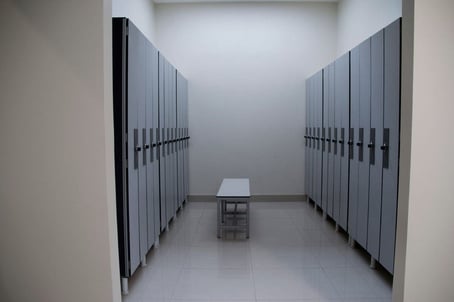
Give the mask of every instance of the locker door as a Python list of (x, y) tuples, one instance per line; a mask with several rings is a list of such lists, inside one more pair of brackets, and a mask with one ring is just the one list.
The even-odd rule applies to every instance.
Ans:
[(178, 156), (178, 167), (177, 171), (178, 175), (178, 202), (180, 207), (184, 201), (184, 197), (183, 188), (184, 188), (183, 179), (184, 172), (183, 171), (183, 154), (184, 154), (183, 150), (182, 131), (182, 120), (184, 91), (183, 84), (184, 86), (182, 74), (177, 73), (177, 113), (178, 145), (177, 152)]
[(180, 75), (178, 71), (177, 70), (176, 83), (176, 88), (177, 86), (176, 93), (176, 126), (177, 132), (176, 137), (177, 141), (176, 145), (177, 161), (177, 202), (179, 208), (181, 205), (181, 170), (180, 163), (181, 165), (181, 160), (180, 156), (181, 156), (179, 136), (180, 118), (180, 112), (181, 93), (181, 89), (180, 85), (181, 85)]
[(313, 143), (312, 136), (312, 127), (311, 120), (312, 114), (311, 109), (312, 111), (311, 100), (312, 95), (311, 82), (312, 82), (310, 78), (306, 81), (307, 96), (308, 94), (307, 103), (307, 114), (308, 136), (308, 152), (307, 171), (308, 169), (307, 178), (307, 190), (306, 188), (308, 199), (312, 199), (312, 147)]
[(359, 166), (358, 155), (356, 144), (359, 126), (360, 90), (360, 53), (359, 46), (358, 46), (351, 50), (350, 75), (350, 85), (351, 95), (350, 100), (351, 104), (350, 109), (350, 125), (348, 146), (350, 163), (349, 178), (349, 199), (348, 222), (348, 232), (351, 237), (356, 239), (357, 228), (358, 198), (358, 171)]
[(370, 101), (371, 93), (370, 86), (371, 62), (370, 53), (371, 49), (370, 38), (359, 45), (360, 53), (360, 63), (359, 70), (360, 74), (359, 81), (359, 95), (360, 99), (359, 108), (359, 122), (358, 135), (356, 139), (356, 149), (358, 156), (358, 192), (357, 235), (356, 239), (360, 245), (366, 248), (367, 244), (368, 213), (369, 187), (369, 152), (367, 152), (367, 142), (369, 142), (370, 122)]
[(140, 231), (139, 229), (140, 237), (140, 254), (142, 260), (144, 258), (148, 250), (148, 232), (147, 209), (147, 181), (146, 177), (147, 169), (147, 162), (146, 157), (147, 153), (145, 149), (146, 139), (147, 136), (146, 129), (146, 70), (144, 62), (146, 62), (146, 39), (144, 35), (139, 32), (138, 37), (140, 42), (140, 46), (138, 50), (138, 58), (141, 63), (139, 67), (140, 69), (140, 76), (134, 80), (137, 81), (138, 113), (139, 144), (142, 148), (139, 160), (139, 215)]
[(312, 76), (311, 85), (311, 118), (312, 122), (311, 122), (313, 142), (312, 145), (312, 171), (311, 175), (312, 184), (311, 195), (314, 202), (316, 203), (316, 165), (317, 161), (316, 138), (316, 81), (315, 76), (316, 75)]
[(188, 83), (186, 79), (184, 82), (184, 92), (185, 90), (184, 96), (185, 94), (184, 101), (184, 118), (185, 136), (188, 137), (185, 141), (185, 156), (184, 160), (185, 166), (184, 168), (185, 172), (185, 200), (188, 201), (189, 188), (189, 128), (188, 103), (189, 98)]
[(331, 216), (335, 221), (339, 221), (339, 215), (340, 203), (339, 199), (340, 195), (340, 179), (341, 175), (340, 164), (340, 151), (338, 143), (340, 136), (341, 121), (340, 117), (341, 107), (342, 104), (339, 102), (338, 91), (337, 67), (336, 61), (333, 65), (333, 90), (332, 88), (333, 96), (334, 120), (332, 134), (333, 138), (331, 139), (333, 155), (333, 198), (332, 203), (333, 203)]
[(151, 133), (152, 149), (152, 163), (153, 183), (152, 187), (154, 208), (154, 223), (155, 241), (158, 240), (160, 232), (160, 199), (159, 188), (160, 184), (159, 179), (159, 150), (158, 146), (159, 128), (159, 57), (157, 49), (153, 46), (151, 48), (151, 66), (152, 78), (151, 82), (152, 88), (152, 129)]
[(322, 142), (321, 142), (323, 123), (323, 69), (318, 74), (318, 80), (317, 84), (318, 88), (318, 103), (317, 107), (318, 111), (317, 114), (318, 116), (317, 135), (318, 136), (317, 141), (318, 164), (317, 175), (318, 187), (317, 185), (318, 204), (321, 208), (322, 202), (322, 179), (323, 163)]
[(165, 101), (166, 111), (166, 137), (167, 141), (166, 150), (166, 186), (167, 208), (167, 223), (173, 218), (175, 211), (174, 198), (172, 190), (173, 182), (172, 178), (173, 176), (172, 149), (171, 151), (172, 145), (171, 141), (172, 137), (172, 93), (171, 88), (172, 84), (171, 71), (171, 67), (170, 63), (166, 60), (166, 91)]
[(161, 229), (165, 229), (167, 225), (167, 213), (166, 180), (166, 151), (165, 147), (166, 135), (166, 122), (165, 115), (166, 117), (165, 96), (165, 81), (166, 83), (165, 75), (165, 71), (166, 65), (165, 58), (159, 53), (159, 96), (158, 100), (159, 108), (159, 149), (158, 147), (160, 158), (159, 165), (160, 177), (159, 175), (160, 183), (160, 217)]
[(329, 112), (328, 108), (329, 84), (329, 70), (326, 66), (323, 71), (323, 104), (322, 109), (323, 113), (322, 115), (323, 117), (321, 141), (322, 157), (322, 203), (321, 207), (325, 213), (327, 211), (328, 197), (328, 142), (326, 141), (328, 136), (328, 128)]
[(319, 71), (315, 76), (314, 82), (315, 86), (315, 128), (316, 133), (315, 148), (316, 155), (315, 174), (315, 195), (315, 201), (319, 207), (321, 205), (321, 187), (322, 157), (320, 140), (321, 134), (322, 112), (322, 98), (323, 88), (322, 83), (323, 77), (322, 71)]
[(393, 273), (394, 265), (394, 257), (397, 207), (398, 187), (399, 160), (400, 124), (400, 61), (401, 51), (400, 47), (401, 35), (401, 18), (384, 29), (384, 116), (382, 153), (383, 159), (383, 182), (382, 205), (382, 216), (380, 250), (380, 262), (389, 272)]
[(139, 168), (141, 164), (142, 148), (139, 125), (139, 117), (138, 113), (142, 98), (144, 97), (140, 78), (142, 77), (141, 46), (142, 45), (138, 29), (130, 22), (128, 24), (129, 35), (128, 44), (128, 70), (127, 74), (128, 78), (127, 107), (128, 106), (127, 114), (128, 152), (128, 197), (129, 205), (128, 210), (129, 228), (129, 262), (130, 260), (129, 274), (132, 275), (139, 265), (141, 256), (140, 220), (139, 215), (140, 208), (139, 179)]
[(334, 128), (335, 114), (334, 83), (334, 62), (329, 65), (329, 90), (328, 103), (329, 109), (328, 132), (328, 188), (328, 201), (327, 214), (332, 217), (333, 215), (334, 188), (334, 172), (335, 174), (334, 165), (334, 161), (335, 157), (334, 153), (335, 149), (334, 148), (335, 144), (332, 142), (335, 138), (334, 134), (335, 134)]
[(169, 64), (167, 60), (165, 62), (164, 74), (165, 78), (165, 91), (164, 89), (165, 97), (164, 96), (165, 102), (164, 104), (165, 108), (165, 168), (166, 182), (165, 186), (166, 194), (166, 223), (168, 223), (173, 216), (173, 207), (171, 191), (170, 189), (171, 185), (171, 169), (170, 146), (170, 136), (171, 120), (170, 116), (171, 110), (170, 106), (171, 102), (170, 90), (169, 88), (171, 84), (170, 81), (170, 75)]
[(152, 63), (153, 47), (149, 41), (145, 41), (146, 61), (145, 67), (146, 71), (145, 81), (146, 94), (145, 113), (146, 117), (145, 121), (146, 125), (145, 127), (144, 150), (146, 165), (146, 196), (147, 204), (146, 202), (147, 210), (147, 252), (155, 242), (154, 217), (154, 196), (153, 191), (154, 175), (153, 166), (154, 160), (152, 144), (153, 124), (153, 79), (152, 70), (153, 66)]
[(176, 87), (177, 83), (176, 78), (176, 70), (177, 69), (173, 68), (173, 121), (173, 129), (174, 138), (173, 136), (174, 144), (173, 142), (174, 160), (174, 193), (175, 207), (176, 211), (179, 207), (178, 188), (178, 158), (177, 145), (178, 147), (177, 138), (177, 94)]
[(379, 151), (380, 142), (382, 142), (383, 116), (383, 49), (383, 41), (384, 33), (383, 30), (371, 37), (371, 118), (370, 139), (368, 143), (368, 148), (370, 168), (369, 193), (368, 235), (367, 250), (374, 259), (378, 259), (379, 255), (380, 233), (381, 216), (382, 184), (382, 157)]
[(340, 127), (338, 141), (338, 152), (340, 155), (340, 186), (339, 209), (339, 216), (336, 222), (345, 230), (347, 230), (348, 207), (349, 177), (349, 170), (348, 147), (347, 143), (348, 137), (348, 132), (350, 120), (350, 54), (348, 53), (340, 57), (336, 62), (336, 95), (337, 99), (336, 102), (339, 103), (339, 109)]
[(305, 163), (304, 167), (305, 171), (305, 190), (308, 200), (310, 197), (309, 191), (310, 183), (310, 148), (310, 141), (311, 143), (309, 130), (310, 128), (309, 124), (310, 108), (309, 104), (310, 100), (310, 79), (306, 79), (305, 87), (306, 89), (305, 112)]

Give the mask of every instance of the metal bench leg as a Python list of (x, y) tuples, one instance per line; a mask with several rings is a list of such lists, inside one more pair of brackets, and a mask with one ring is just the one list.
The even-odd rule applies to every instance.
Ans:
[(219, 200), (217, 200), (217, 238), (220, 238), (220, 232), (221, 216), (221, 201)]
[(246, 233), (246, 238), (249, 238), (250, 224), (250, 212), (249, 201), (246, 201), (247, 220)]

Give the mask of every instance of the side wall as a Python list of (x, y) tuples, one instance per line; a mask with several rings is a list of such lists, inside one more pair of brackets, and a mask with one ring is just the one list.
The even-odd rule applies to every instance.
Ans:
[(155, 10), (155, 5), (152, 0), (112, 0), (112, 17), (125, 17), (129, 18), (150, 41), (155, 44), (156, 42)]
[[(409, 175), (409, 185), (402, 190), (398, 220), (398, 234), (394, 301), (422, 302), (427, 301), (454, 301), (454, 289), (452, 280), (454, 280), (454, 219), (452, 218), (454, 210), (453, 196), (454, 162), (452, 158), (454, 124), (452, 120), (454, 113), (454, 105), (452, 101), (454, 76), (454, 61), (452, 55), (454, 51), (453, 20), (454, 2), (449, 0), (426, 1), (422, 0), (404, 0), (404, 28), (411, 29), (413, 25), (413, 38), (413, 62), (403, 60), (403, 71), (412, 76), (413, 86), (407, 84), (409, 79), (405, 79), (402, 93), (404, 104), (402, 110), (410, 108), (411, 113), (406, 112), (405, 117), (412, 116), (412, 124), (406, 119), (402, 129), (402, 135), (411, 135), (411, 157), (408, 164), (401, 166), (405, 175)], [(405, 148), (402, 156), (409, 156), (408, 148)], [(404, 46), (412, 41), (404, 41)]]
[(393, 21), (402, 16), (402, 0), (341, 0), (338, 5), (338, 22), (337, 26), (338, 30), (337, 35), (338, 42), (337, 47), (337, 55), (343, 54)]
[(0, 105), (0, 132), (1, 142), (0, 171), (0, 292), (2, 301), (121, 301), (120, 295), (114, 194), (111, 47), (111, 3), (103, 0), (62, 2), (18, 1), (0, 1), (0, 30), (3, 41), (1, 49), (0, 88), (2, 95)]
[(239, 3), (225, 4), (164, 4), (156, 5), (157, 38), (159, 47), (175, 66), (189, 79), (189, 123), (191, 139), (190, 154), (190, 195), (214, 195), (222, 179), (229, 177), (250, 177), (252, 195), (299, 195), (304, 193), (304, 173), (305, 79), (324, 65), (334, 59), (336, 44), (336, 21), (337, 5), (333, 3)]

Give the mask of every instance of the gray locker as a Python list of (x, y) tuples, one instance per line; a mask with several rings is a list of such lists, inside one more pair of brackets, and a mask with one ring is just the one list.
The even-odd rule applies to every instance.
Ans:
[(334, 140), (335, 139), (334, 135), (335, 107), (335, 98), (334, 94), (335, 82), (335, 66), (332, 62), (328, 67), (328, 89), (329, 93), (327, 99), (328, 100), (327, 104), (329, 113), (328, 118), (328, 157), (328, 193), (327, 214), (332, 217), (333, 217), (334, 188), (334, 172), (335, 174), (334, 165), (335, 158), (334, 149), (335, 145)]
[(126, 278), (132, 275), (148, 251), (147, 181), (146, 183), (147, 163), (145, 157), (144, 146), (146, 142), (146, 117), (145, 113), (146, 103), (146, 69), (143, 63), (146, 59), (146, 39), (134, 25), (125, 18), (114, 18), (112, 23), (113, 63), (113, 91), (115, 158), (115, 168), (118, 236), (121, 276)]
[(167, 214), (166, 177), (166, 158), (167, 160), (166, 151), (166, 120), (165, 116), (166, 111), (165, 100), (165, 81), (166, 83), (165, 75), (165, 71), (167, 63), (164, 57), (159, 53), (159, 96), (158, 100), (159, 108), (159, 135), (158, 139), (159, 164), (160, 194), (160, 228), (164, 230), (167, 226)]
[(323, 92), (323, 73), (324, 72), (320, 71), (313, 76), (313, 91), (314, 95), (313, 97), (314, 117), (313, 115), (314, 123), (315, 138), (314, 141), (314, 151), (315, 155), (314, 162), (314, 173), (313, 171), (314, 183), (313, 190), (314, 202), (319, 206), (321, 206), (322, 172), (322, 154), (320, 138), (321, 137), (322, 119)]
[(152, 127), (150, 130), (150, 141), (152, 142), (151, 149), (151, 157), (150, 159), (152, 167), (153, 179), (153, 188), (152, 188), (154, 215), (154, 223), (155, 241), (158, 242), (160, 233), (160, 197), (159, 166), (160, 158), (158, 142), (159, 132), (159, 54), (156, 48), (152, 47), (151, 50), (151, 79), (149, 82), (152, 87)]
[(359, 45), (360, 57), (360, 68), (359, 88), (358, 86), (360, 99), (359, 106), (359, 127), (357, 130), (358, 135), (356, 141), (358, 168), (358, 191), (357, 230), (355, 239), (359, 244), (365, 248), (367, 247), (368, 209), (369, 193), (369, 154), (367, 151), (367, 142), (369, 142), (370, 116), (370, 104), (371, 92), (370, 73), (371, 75), (370, 38)]
[(158, 51), (148, 40), (146, 43), (146, 102), (146, 135), (144, 149), (146, 153), (147, 169), (146, 179), (147, 183), (147, 211), (148, 233), (148, 250), (155, 243), (159, 236), (159, 169), (157, 159), (156, 137), (158, 122)]
[(190, 140), (189, 133), (189, 120), (188, 113), (189, 103), (188, 105), (189, 96), (188, 83), (186, 79), (184, 82), (184, 111), (183, 115), (184, 123), (183, 121), (184, 127), (184, 135), (185, 139), (184, 142), (184, 186), (185, 184), (184, 191), (184, 197), (186, 201), (188, 201), (189, 189), (189, 138)]
[(310, 111), (309, 107), (310, 97), (309, 79), (307, 79), (305, 83), (306, 94), (305, 111), (305, 133), (304, 137), (305, 141), (305, 163), (304, 167), (305, 175), (305, 181), (304, 185), (306, 194), (308, 199), (310, 198), (309, 192), (310, 180), (309, 182), (310, 176), (310, 164), (309, 166), (310, 160), (310, 148), (309, 119)]
[(128, 26), (129, 37), (128, 42), (128, 78), (129, 88), (127, 93), (128, 123), (127, 127), (128, 139), (128, 153), (133, 155), (132, 160), (128, 158), (128, 174), (129, 198), (129, 234), (130, 274), (131, 276), (139, 264), (141, 259), (141, 247), (142, 237), (140, 236), (142, 227), (140, 220), (139, 213), (143, 205), (142, 196), (139, 192), (139, 170), (141, 166), (140, 158), (142, 153), (141, 140), (139, 133), (140, 126), (138, 113), (142, 104), (142, 99), (144, 99), (144, 92), (140, 83), (144, 76), (141, 61), (141, 53), (142, 41), (140, 38), (140, 33), (136, 27), (130, 22)]
[(183, 76), (177, 71), (177, 127), (178, 131), (177, 134), (178, 146), (177, 150), (178, 158), (178, 167), (177, 171), (178, 175), (178, 202), (180, 207), (185, 199), (185, 193), (184, 174), (185, 176), (184, 167), (184, 137), (183, 133), (184, 127), (184, 111), (186, 94), (185, 89), (185, 80)]
[(313, 172), (313, 145), (312, 121), (312, 78), (306, 79), (306, 93), (307, 97), (306, 104), (306, 115), (307, 135), (308, 147), (306, 151), (307, 152), (306, 159), (306, 167), (307, 171), (306, 176), (306, 192), (308, 199), (313, 199), (312, 190), (313, 186), (312, 182), (313, 182), (312, 172)]
[(383, 58), (384, 54), (383, 43), (384, 31), (382, 30), (374, 35), (371, 39), (371, 117), (368, 147), (370, 169), (369, 190), (368, 238), (367, 245), (367, 250), (373, 258), (378, 260), (379, 254), (381, 219), (382, 187), (382, 157), (379, 153), (380, 142), (382, 142), (383, 130), (383, 73), (384, 65)]
[(360, 52), (359, 47), (356, 47), (349, 52), (351, 57), (350, 64), (350, 119), (349, 142), (348, 140), (350, 165), (349, 176), (349, 199), (348, 222), (348, 233), (352, 238), (356, 238), (358, 205), (358, 179), (359, 165), (357, 149), (355, 145), (358, 133), (359, 123), (359, 117), (360, 97), (359, 93), (360, 73)]
[(329, 67), (325, 67), (323, 70), (323, 97), (322, 132), (321, 138), (322, 150), (322, 196), (321, 207), (326, 214), (328, 205), (328, 147), (329, 143), (328, 133), (329, 110), (328, 99), (330, 94), (329, 89)]
[(363, 247), (367, 247), (368, 210), (369, 182), (369, 153), (366, 151), (369, 140), (370, 118), (370, 96), (371, 98), (370, 81), (371, 64), (370, 53), (370, 38), (352, 50), (351, 70), (351, 119), (353, 131), (353, 158), (350, 169), (352, 173), (350, 173), (350, 205), (349, 218), (352, 222), (349, 226), (349, 232), (354, 239)]
[(341, 181), (341, 160), (340, 147), (338, 143), (340, 136), (341, 120), (342, 104), (338, 96), (340, 88), (338, 83), (339, 79), (339, 74), (337, 60), (334, 63), (334, 79), (333, 83), (334, 109), (333, 119), (334, 117), (333, 130), (332, 146), (333, 152), (333, 182), (332, 217), (335, 221), (339, 221), (340, 211), (340, 203)]
[(171, 79), (171, 67), (167, 60), (165, 62), (164, 75), (165, 79), (164, 84), (164, 89), (165, 97), (164, 95), (165, 117), (165, 163), (165, 177), (166, 205), (166, 223), (168, 224), (173, 217), (175, 211), (174, 207), (172, 191), (172, 179), (173, 175), (172, 170), (171, 141), (172, 117), (172, 112)]
[(394, 267), (395, 239), (397, 211), (398, 185), (399, 161), (400, 125), (400, 80), (401, 36), (401, 18), (386, 27), (384, 31), (384, 108), (383, 131), (383, 142), (381, 148), (383, 159), (383, 183), (381, 223), (380, 258), (380, 263), (392, 274)]
[(347, 230), (348, 206), (349, 172), (349, 164), (347, 142), (348, 132), (350, 121), (350, 55), (348, 52), (335, 61), (335, 93), (336, 103), (338, 110), (336, 113), (336, 120), (339, 124), (337, 141), (338, 147), (337, 153), (340, 164), (339, 168), (340, 180), (340, 187), (338, 203), (338, 213), (336, 210), (334, 220), (345, 230)]

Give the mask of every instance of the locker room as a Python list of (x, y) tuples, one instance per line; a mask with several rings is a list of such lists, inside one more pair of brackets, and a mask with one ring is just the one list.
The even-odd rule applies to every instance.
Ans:
[(454, 236), (452, 185), (454, 164), (451, 158), (454, 105), (452, 101), (454, 2), (413, 0), (149, 0), (19, 1), (7, 0), (0, 3), (3, 25), (1, 84), (2, 162), (0, 200), (2, 255), (0, 262), (0, 301), (239, 302), (305, 301), (310, 302), (373, 302), (454, 301)]

